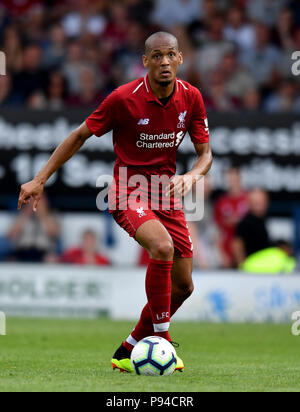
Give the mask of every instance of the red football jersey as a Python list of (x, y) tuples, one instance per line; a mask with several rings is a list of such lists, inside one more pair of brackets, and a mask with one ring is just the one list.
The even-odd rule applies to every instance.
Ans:
[(174, 93), (166, 105), (162, 104), (152, 91), (147, 76), (121, 86), (113, 91), (86, 120), (86, 124), (93, 134), (99, 137), (113, 129), (113, 146), (117, 159), (114, 172), (116, 181), (119, 187), (118, 172), (120, 166), (128, 167), (129, 175), (142, 174), (146, 176), (167, 174), (170, 178), (176, 171), (176, 151), (188, 131), (193, 143), (205, 143), (209, 141), (209, 132), (205, 108), (200, 91), (186, 82), (176, 79)]
[(129, 83), (120, 87), (111, 93), (101, 104), (86, 120), (86, 124), (93, 134), (100, 136), (113, 129), (113, 144), (115, 153), (120, 164), (128, 166), (154, 166), (167, 165), (175, 174), (176, 166), (176, 152), (187, 131), (194, 143), (204, 143), (209, 141), (209, 135), (206, 114), (202, 97), (198, 89), (183, 81), (176, 79), (174, 94), (165, 106), (159, 101), (150, 88), (148, 76)]

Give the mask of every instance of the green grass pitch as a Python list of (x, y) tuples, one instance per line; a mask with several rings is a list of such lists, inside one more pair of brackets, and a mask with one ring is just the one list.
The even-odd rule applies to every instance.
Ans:
[(291, 325), (215, 324), (191, 323), (174, 322), (171, 327), (171, 334), (174, 340), (180, 342), (178, 353), (185, 362), (185, 373), (176, 372), (171, 377), (145, 377), (113, 371), (110, 364), (111, 356), (116, 348), (132, 329), (134, 322), (117, 322), (106, 319), (92, 320), (13, 319), (7, 318), (7, 336), (0, 336), (0, 392), (13, 391), (53, 392), (64, 391), (104, 391), (121, 392), (164, 391), (168, 392), (235, 391), (300, 391), (300, 336), (296, 337), (291, 335)]

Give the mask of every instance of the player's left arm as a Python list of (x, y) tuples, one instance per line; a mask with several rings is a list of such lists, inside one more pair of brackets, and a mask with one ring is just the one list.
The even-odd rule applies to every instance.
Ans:
[(171, 196), (175, 195), (179, 197), (186, 195), (191, 190), (193, 185), (203, 177), (209, 170), (212, 164), (212, 154), (209, 142), (209, 130), (207, 116), (202, 96), (199, 90), (195, 88), (192, 89), (194, 97), (192, 108), (192, 113), (188, 128), (189, 135), (194, 145), (197, 156), (197, 159), (192, 169), (185, 174), (184, 175), (174, 176), (166, 194)]
[(212, 152), (210, 146), (211, 145), (207, 142), (208, 143), (194, 143), (195, 150), (197, 155), (197, 159), (193, 167), (190, 171), (185, 174), (185, 176), (191, 176), (193, 179), (193, 184), (200, 180), (203, 176), (207, 174), (211, 167), (213, 160)]
[(194, 184), (200, 180), (203, 176), (207, 174), (211, 167), (213, 159), (211, 149), (209, 143), (194, 143), (195, 151), (196, 149), (197, 159), (192, 169), (183, 175), (178, 175), (173, 177), (170, 187), (167, 190), (166, 195), (171, 197), (174, 196), (185, 196), (191, 189)]

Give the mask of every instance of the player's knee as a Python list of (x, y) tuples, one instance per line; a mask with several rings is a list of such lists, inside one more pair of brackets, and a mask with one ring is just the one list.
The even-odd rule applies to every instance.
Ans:
[(186, 297), (187, 298), (191, 296), (194, 290), (194, 286), (193, 283), (189, 283), (189, 284), (185, 286), (184, 290), (184, 294)]
[(191, 296), (193, 292), (194, 288), (194, 287), (193, 283), (189, 283), (181, 285), (180, 290), (181, 297), (184, 301), (185, 300)]
[(172, 293), (172, 298), (177, 301), (182, 302), (189, 298), (192, 294), (194, 290), (194, 286), (192, 282), (188, 282), (190, 283), (186, 283), (179, 285), (178, 284), (176, 288), (174, 285)]
[(150, 251), (151, 253), (152, 258), (154, 258), (162, 260), (171, 260), (173, 259), (174, 251), (174, 247), (172, 242), (168, 240), (164, 241), (160, 241), (155, 244)]

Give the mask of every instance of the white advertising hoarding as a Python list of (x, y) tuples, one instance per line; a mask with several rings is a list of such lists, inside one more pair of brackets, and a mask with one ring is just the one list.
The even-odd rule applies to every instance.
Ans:
[[(146, 274), (144, 269), (114, 267), (108, 268), (61, 266), (2, 264), (0, 268), (0, 310), (9, 316), (91, 317), (106, 315), (114, 319), (137, 319), (146, 300), (144, 279)], [(219, 322), (290, 322), (292, 313), (300, 309), (300, 275), (278, 276), (251, 275), (235, 272), (194, 272), (195, 291), (179, 310), (175, 316), (176, 320), (185, 320)]]

